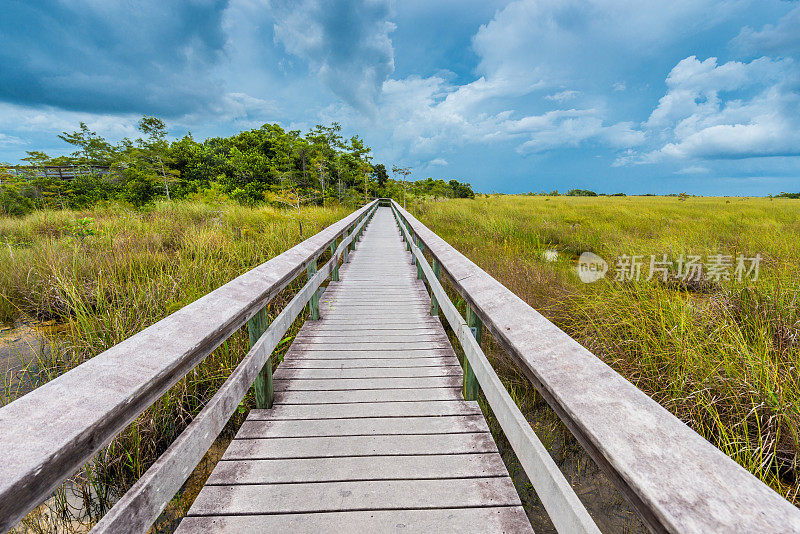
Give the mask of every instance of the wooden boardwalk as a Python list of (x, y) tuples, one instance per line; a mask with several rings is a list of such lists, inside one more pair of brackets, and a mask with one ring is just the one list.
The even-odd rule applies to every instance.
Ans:
[(462, 400), (462, 370), (438, 317), (430, 317), (430, 300), (400, 236), (390, 209), (379, 208), (349, 262), (341, 267), (340, 282), (331, 282), (320, 301), (321, 320), (306, 322), (274, 375), (275, 402), (272, 409), (252, 411), (191, 507), (177, 532), (361, 532), (384, 531), (417, 532), (532, 532), (531, 527), (477, 403)]

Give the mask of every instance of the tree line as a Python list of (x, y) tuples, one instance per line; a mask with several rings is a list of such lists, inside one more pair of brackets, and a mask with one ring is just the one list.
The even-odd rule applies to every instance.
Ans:
[[(408, 182), (409, 168), (392, 167), (392, 178), (384, 164), (373, 162), (372, 151), (358, 135), (343, 137), (340, 124), (318, 125), (303, 135), (299, 130), (286, 131), (277, 124), (268, 124), (227, 137), (215, 137), (198, 141), (190, 133), (177, 140), (169, 140), (165, 123), (158, 118), (145, 116), (136, 124), (140, 135), (136, 140), (125, 138), (115, 145), (81, 122), (78, 131), (58, 135), (61, 139), (76, 148), (69, 156), (52, 157), (41, 151), (31, 151), (23, 160), (27, 165), (10, 172), (10, 166), (0, 167), (0, 213), (16, 215), (43, 208), (83, 208), (107, 201), (124, 201), (138, 208), (159, 199), (226, 197), (246, 205), (269, 203), (298, 209), (303, 204), (323, 204), (327, 201), (355, 204), (373, 197), (392, 197), (400, 200), (404, 195), (473, 198), (474, 194), (468, 183), (430, 179)], [(91, 168), (108, 168), (108, 172), (83, 172), (66, 180), (40, 171), (45, 166), (73, 166)]]

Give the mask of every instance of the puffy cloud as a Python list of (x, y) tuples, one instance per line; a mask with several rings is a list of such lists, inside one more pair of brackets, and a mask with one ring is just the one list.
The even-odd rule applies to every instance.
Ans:
[(0, 100), (25, 105), (50, 105), (69, 110), (122, 113), (135, 111), (174, 116), (197, 108), (215, 100), (222, 92), (219, 84), (208, 76), (208, 70), (221, 56), (226, 40), (220, 23), (228, 0), (193, 0), (182, 2), (165, 2), (161, 0), (144, 0), (140, 2), (120, 2), (40, 0), (36, 2), (11, 2), (4, 5), (3, 27), (0, 36)]
[(666, 80), (668, 89), (644, 125), (651, 135), (664, 143), (660, 148), (626, 161), (655, 162), (670, 158), (718, 159), (800, 155), (800, 94), (793, 90), (797, 67), (791, 59), (774, 60), (764, 57), (748, 62), (733, 61), (721, 64), (713, 57), (702, 61), (692, 56), (679, 62), (672, 70)]
[(349, 0), (341, 2), (318, 2), (311, 0), (277, 0), (270, 3), (275, 12), (274, 38), (291, 54), (307, 61), (323, 82), (342, 100), (360, 111), (373, 113), (383, 84), (394, 70), (394, 53), (389, 35), (396, 28), (388, 19), (390, 12), (388, 0)]
[(586, 83), (587, 73), (608, 78), (610, 84), (619, 81), (618, 73), (625, 71), (634, 63), (648, 60), (671, 44), (715, 24), (741, 7), (741, 2), (734, 0), (655, 0), (644, 2), (637, 0), (516, 0), (498, 12), (492, 21), (482, 26), (474, 38), (474, 47), (480, 57), (479, 72), (489, 78), (515, 79), (518, 87), (554, 86)]

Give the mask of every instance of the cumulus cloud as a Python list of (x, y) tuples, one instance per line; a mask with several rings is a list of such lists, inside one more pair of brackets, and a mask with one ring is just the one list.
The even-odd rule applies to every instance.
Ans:
[(45, 0), (40, 2), (14, 2), (4, 6), (3, 26), (0, 47), (0, 100), (25, 105), (49, 105), (69, 110), (123, 113), (137, 111), (172, 116), (190, 111), (214, 101), (222, 92), (219, 84), (208, 76), (208, 70), (221, 56), (225, 41), (220, 22), (228, 0), (194, 0), (183, 2), (165, 2), (161, 0), (144, 0), (140, 2), (99, 2), (91, 0), (60, 1)]
[(607, 77), (610, 84), (620, 81), (618, 75), (636, 61), (647, 61), (660, 50), (685, 37), (715, 24), (721, 19), (740, 9), (741, 2), (733, 0), (653, 0), (646, 2), (638, 0), (516, 0), (498, 12), (493, 20), (481, 27), (473, 39), (474, 47), (481, 58), (478, 70), (487, 77), (515, 79), (518, 88), (546, 85), (550, 86), (584, 84), (590, 71), (593, 77)]
[(306, 61), (333, 93), (351, 106), (363, 112), (374, 113), (382, 85), (394, 70), (394, 52), (389, 35), (396, 28), (389, 20), (390, 10), (388, 0), (349, 0), (341, 2), (318, 2), (311, 0), (277, 0), (270, 3), (275, 12), (274, 39), (284, 46), (287, 52)]
[[(620, 74), (630, 61), (620, 62), (618, 57), (635, 58), (643, 62), (649, 60), (654, 49), (666, 47), (691, 31), (716, 22), (717, 14), (737, 2), (702, 0), (658, 0), (657, 6), (632, 0), (516, 0), (498, 10), (492, 20), (481, 26), (472, 39), (473, 49), (479, 58), (474, 81), (454, 85), (444, 76), (388, 78), (381, 87), (377, 123), (392, 124), (391, 143), (405, 146), (409, 155), (421, 157), (468, 143), (514, 142), (518, 153), (525, 155), (591, 143), (620, 150), (641, 146), (647, 136), (632, 120), (613, 120), (604, 96), (598, 96), (594, 87), (590, 88), (593, 107), (564, 109), (566, 103), (585, 93), (587, 72), (599, 71), (613, 91), (627, 90)], [(526, 109), (537, 100), (541, 103), (537, 113), (521, 113), (516, 110), (521, 103)], [(550, 94), (540, 95), (545, 88), (551, 90)]]
[(693, 55), (679, 62), (672, 70), (666, 80), (668, 90), (643, 126), (657, 140), (664, 144), (659, 148), (626, 161), (651, 163), (671, 158), (721, 159), (800, 155), (800, 94), (793, 90), (797, 65), (790, 59), (777, 60), (764, 57), (748, 62), (731, 61), (720, 65), (714, 57), (701, 61)]

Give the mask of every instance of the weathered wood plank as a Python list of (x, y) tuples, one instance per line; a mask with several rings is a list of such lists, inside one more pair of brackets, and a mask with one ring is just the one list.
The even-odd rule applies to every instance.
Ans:
[[(449, 341), (444, 340), (438, 341), (422, 341), (410, 340), (406, 342), (391, 342), (369, 341), (339, 344), (348, 351), (366, 351), (377, 352), (403, 350), (428, 350), (432, 348), (450, 348)], [(334, 344), (318, 344), (298, 342), (296, 344), (309, 352), (313, 351), (332, 352), (336, 350)]]
[(334, 347), (343, 344), (351, 345), (358, 344), (391, 343), (402, 343), (410, 341), (417, 343), (449, 343), (449, 338), (442, 332), (423, 333), (411, 334), (386, 334), (382, 332), (380, 334), (376, 333), (371, 334), (359, 334), (343, 336), (327, 336), (319, 337), (306, 334), (296, 336), (294, 343), (305, 345), (310, 344), (322, 345)]
[(225, 509), (231, 514), (256, 514), (268, 509), (276, 513), (299, 513), (353, 510), (410, 509), (431, 509), (447, 507), (499, 506), (520, 505), (519, 498), (508, 478), (496, 478), (345, 482), (260, 485), (212, 486), (204, 487), (194, 502), (190, 515), (214, 514), (217, 509)]
[(300, 534), (340, 534), (348, 532), (402, 532), (406, 534), (427, 534), (433, 532), (440, 534), (459, 534), (475, 530), (478, 525), (480, 532), (490, 534), (530, 532), (530, 524), (521, 506), (500, 507), (418, 510), (379, 510), (305, 514), (187, 517), (179, 525), (177, 534), (237, 534), (253, 532), (288, 532)]
[[(429, 318), (430, 302), (421, 281), (396, 289), (393, 298), (373, 294), (388, 280), (412, 281), (416, 273), (401, 245), (388, 211), (380, 212), (349, 262), (340, 268), (340, 282), (320, 299), (321, 320), (305, 324), (274, 376), (275, 404), (271, 410), (253, 410), (190, 510), (190, 515), (255, 514), (275, 519), (275, 530), (294, 531), (295, 519), (311, 512), (318, 517), (333, 509), (356, 521), (347, 511), (400, 508), (406, 522), (423, 510), (407, 508), (456, 507), (458, 516), (447, 520), (459, 525), (462, 510), (512, 510), (509, 520), (517, 532), (531, 532), (528, 522), (515, 511), (520, 503), (477, 403), (463, 401), (460, 391), (462, 369), (438, 319)], [(359, 276), (373, 295), (350, 293), (344, 282)], [(495, 521), (482, 515), (479, 529), (490, 532)], [(360, 531), (351, 521), (343, 521), (340, 532)], [(401, 261), (387, 260), (397, 254)], [(395, 486), (407, 482), (407, 489)]]
[(237, 434), (236, 439), (286, 437), (336, 436), (357, 435), (398, 434), (442, 434), (472, 432), (488, 432), (488, 427), (482, 415), (415, 417), (399, 417), (343, 419), (297, 420), (282, 421), (270, 420), (265, 421), (249, 418), (245, 421)]
[(346, 390), (350, 391), (365, 390), (412, 389), (443, 388), (459, 388), (461, 384), (461, 374), (453, 374), (449, 376), (418, 377), (404, 378), (400, 377), (388, 378), (366, 378), (344, 379), (340, 378), (318, 379), (300, 379), (276, 380), (274, 384), (274, 391), (327, 391)]
[(409, 350), (383, 350), (377, 351), (329, 350), (317, 350), (306, 344), (301, 351), (298, 346), (297, 350), (291, 353), (290, 357), (301, 356), (307, 360), (320, 359), (343, 359), (347, 360), (368, 359), (401, 358), (405, 359), (439, 357), (451, 357), (451, 352), (447, 347), (429, 348)]
[(281, 365), (275, 375), (276, 380), (325, 379), (362, 379), (371, 381), (375, 379), (388, 378), (406, 378), (460, 376), (462, 371), (457, 364), (457, 359), (453, 357), (451, 361), (452, 365), (439, 367), (409, 368), (370, 368), (302, 369)]
[(343, 403), (365, 403), (382, 402), (389, 403), (419, 401), (457, 400), (462, 398), (460, 390), (447, 388), (431, 388), (427, 389), (411, 389), (351, 390), (327, 391), (276, 391), (274, 404), (320, 404)]
[(428, 357), (401, 359), (397, 358), (345, 359), (308, 359), (300, 357), (286, 358), (280, 366), (285, 369), (333, 369), (388, 368), (393, 369), (424, 368), (457, 367), (460, 373), (460, 368), (455, 358), (434, 356)]
[(506, 467), (499, 455), (492, 453), (480, 454), (456, 454), (413, 456), (379, 456), (332, 458), (223, 461), (207, 480), (206, 485), (272, 484), (379, 480), (449, 479), (464, 478), (507, 477)]
[(351, 436), (331, 436), (296, 438), (242, 439), (233, 440), (222, 458), (227, 461), (253, 459), (338, 457), (363, 456), (449, 454), (489, 453), (498, 451), (489, 433), (457, 434), (426, 434)]
[(469, 403), (459, 400), (451, 401), (424, 402), (420, 401), (410, 402), (345, 403), (312, 405), (285, 405), (274, 406), (269, 410), (251, 410), (249, 416), (254, 419), (262, 419), (266, 420), (350, 418), (397, 417), (422, 416), (469, 415), (482, 414), (476, 402)]

